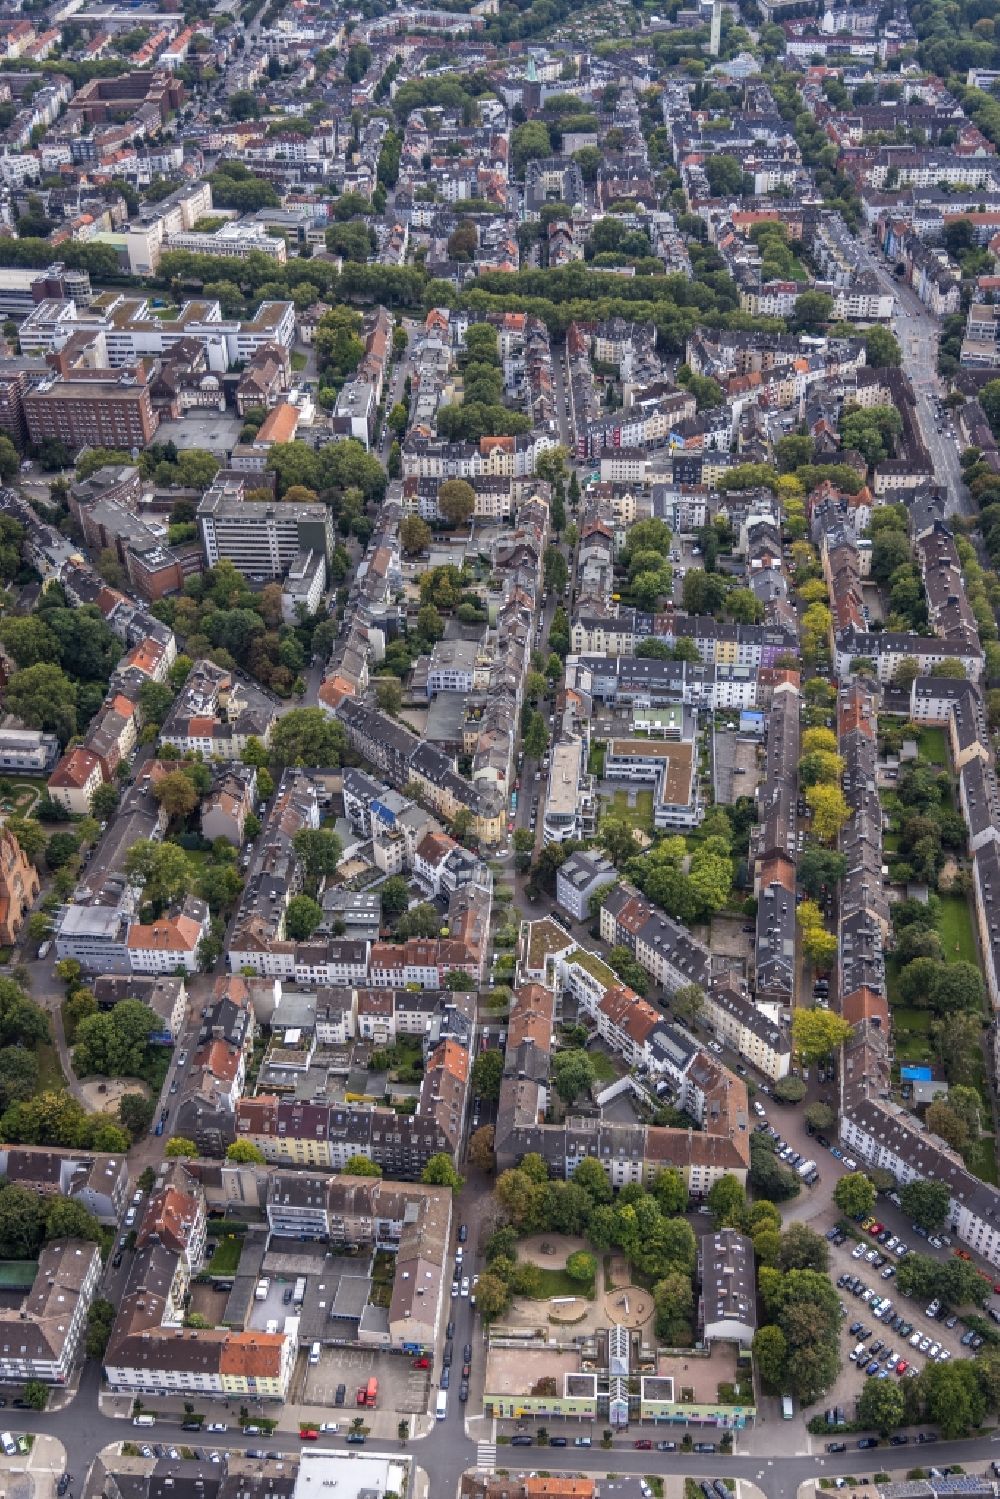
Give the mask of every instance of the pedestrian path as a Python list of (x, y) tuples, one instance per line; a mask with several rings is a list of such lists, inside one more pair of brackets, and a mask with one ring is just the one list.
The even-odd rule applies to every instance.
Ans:
[(490, 1474), (494, 1473), (496, 1468), (496, 1442), (480, 1441), (477, 1446), (477, 1469)]

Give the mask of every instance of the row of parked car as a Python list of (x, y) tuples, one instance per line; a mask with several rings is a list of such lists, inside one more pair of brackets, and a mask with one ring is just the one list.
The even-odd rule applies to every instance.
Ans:
[[(858, 1440), (857, 1449), (868, 1450), (879, 1446), (879, 1437), (865, 1437)], [(829, 1453), (842, 1453), (847, 1451), (847, 1443), (842, 1441), (828, 1443), (825, 1450)], [(916, 1437), (916, 1442), (920, 1444), (934, 1443), (938, 1441), (938, 1434), (920, 1432)], [(889, 1446), (898, 1446), (907, 1445), (910, 1439), (907, 1434), (897, 1434), (889, 1438)], [(942, 1470), (930, 1468), (931, 1475), (938, 1477), (945, 1476), (956, 1470), (947, 1468)], [(860, 1477), (857, 1481), (860, 1485), (868, 1481)], [(836, 1480), (836, 1486), (841, 1488), (843, 1480)]]
[(774, 1141), (775, 1154), (785, 1164), (797, 1171), (808, 1185), (814, 1185), (819, 1179), (819, 1172), (814, 1162), (809, 1163), (810, 1167), (804, 1174), (798, 1169), (807, 1163), (806, 1158), (793, 1147), (785, 1142), (776, 1128), (763, 1121), (755, 1127), (759, 1133), (766, 1129)]

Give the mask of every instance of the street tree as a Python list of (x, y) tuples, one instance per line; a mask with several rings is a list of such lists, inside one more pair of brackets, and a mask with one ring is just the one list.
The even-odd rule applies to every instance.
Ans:
[(943, 1223), (947, 1215), (950, 1198), (949, 1188), (942, 1182), (927, 1180), (910, 1182), (902, 1187), (900, 1193), (903, 1211), (911, 1217), (913, 1221), (930, 1232), (935, 1232)]
[(864, 1427), (878, 1431), (882, 1437), (887, 1437), (903, 1423), (905, 1414), (905, 1405), (901, 1382), (873, 1380), (865, 1381), (858, 1400), (857, 1413), (858, 1422)]
[(440, 1151), (429, 1158), (421, 1174), (421, 1182), (425, 1184), (448, 1187), (453, 1191), (461, 1190), (463, 1179), (456, 1169), (449, 1155)]
[(860, 1172), (854, 1172), (841, 1177), (834, 1190), (834, 1200), (839, 1209), (848, 1217), (859, 1221), (872, 1211), (876, 1200), (876, 1190), (866, 1175)]
[(798, 1007), (793, 1012), (792, 1028), (793, 1045), (803, 1064), (808, 1065), (831, 1055), (847, 1040), (851, 1033), (851, 1027), (843, 1018), (831, 1011)]

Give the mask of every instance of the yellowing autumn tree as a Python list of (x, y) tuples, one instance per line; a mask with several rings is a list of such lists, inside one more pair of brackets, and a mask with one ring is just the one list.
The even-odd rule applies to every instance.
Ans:
[(803, 614), (801, 635), (803, 654), (808, 658), (813, 659), (828, 645), (832, 621), (831, 612), (827, 606), (818, 602), (810, 605)]
[(829, 1010), (800, 1008), (794, 1010), (792, 1018), (792, 1038), (794, 1048), (803, 1063), (808, 1064), (833, 1053), (851, 1035), (851, 1026), (838, 1015)]
[(802, 933), (802, 942), (803, 952), (815, 968), (826, 970), (831, 966), (838, 947), (837, 936), (820, 926), (807, 929)]
[(823, 843), (832, 844), (850, 815), (850, 809), (839, 786), (817, 783), (805, 789), (805, 799), (811, 813), (813, 834)]
[(836, 737), (832, 730), (824, 727), (813, 727), (805, 730), (802, 736), (801, 747), (803, 755), (819, 751), (833, 753), (837, 753), (838, 746)]
[(826, 583), (820, 578), (811, 578), (797, 589), (799, 597), (804, 604), (809, 605), (816, 603), (825, 603), (828, 597)]
[(827, 751), (813, 751), (801, 758), (798, 766), (800, 782), (805, 786), (818, 782), (830, 784), (839, 783), (844, 769), (844, 760), (840, 755)]

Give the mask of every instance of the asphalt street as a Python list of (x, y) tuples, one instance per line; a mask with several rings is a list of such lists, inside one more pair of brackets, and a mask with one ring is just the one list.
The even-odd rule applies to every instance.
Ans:
[(895, 329), (902, 353), (902, 366), (914, 389), (918, 419), (922, 435), (933, 462), (936, 480), (947, 492), (947, 514), (975, 514), (975, 505), (962, 479), (957, 444), (947, 431), (938, 432), (939, 421), (932, 400), (942, 387), (936, 371), (939, 334), (939, 321), (924, 305), (910, 287), (891, 276), (877, 253), (866, 251), (868, 265), (877, 277), (884, 291), (894, 296), (897, 309)]
[[(737, 1444), (737, 1454), (728, 1456), (638, 1451), (631, 1446), (633, 1437), (616, 1440), (612, 1449), (545, 1448), (544, 1466), (547, 1471), (568, 1473), (677, 1474), (713, 1478), (722, 1475), (753, 1480), (771, 1499), (791, 1499), (802, 1483), (816, 1478), (880, 1471), (906, 1471), (922, 1458), (939, 1466), (989, 1461), (1000, 1455), (1000, 1433), (966, 1442), (938, 1443), (931, 1448), (880, 1448), (873, 1452), (858, 1453), (854, 1439), (848, 1439), (853, 1450), (841, 1455), (770, 1457), (738, 1451), (748, 1441), (764, 1453), (768, 1446), (766, 1425)], [(96, 1409), (99, 1377), (96, 1366), (87, 1365), (77, 1397), (60, 1412), (11, 1411), (8, 1425), (17, 1432), (47, 1433), (63, 1443), (72, 1470), (82, 1474), (106, 1445), (122, 1441), (181, 1440), (180, 1423), (163, 1421), (138, 1433), (128, 1421), (103, 1415)], [(456, 1494), (462, 1472), (477, 1465), (478, 1442), (467, 1436), (461, 1420), (438, 1422), (425, 1439), (415, 1439), (406, 1444), (416, 1463), (427, 1473), (432, 1495)], [(294, 1454), (303, 1446), (297, 1436), (285, 1433), (244, 1438), (237, 1428), (224, 1434), (199, 1434), (196, 1445), (206, 1450), (265, 1446), (268, 1450)], [(510, 1467), (516, 1451), (525, 1469), (537, 1464), (538, 1447), (507, 1451), (500, 1446), (496, 1461)], [(397, 1454), (401, 1450), (399, 1441), (369, 1441), (368, 1450)], [(209, 1416), (231, 1422), (234, 1415), (213, 1404)]]

